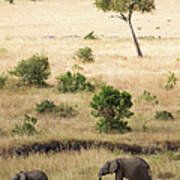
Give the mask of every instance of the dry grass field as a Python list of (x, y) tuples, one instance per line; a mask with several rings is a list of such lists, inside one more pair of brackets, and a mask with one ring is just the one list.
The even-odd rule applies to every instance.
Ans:
[[(138, 37), (145, 37), (139, 39), (140, 44), (144, 55), (144, 59), (137, 58), (135, 48), (127, 25), (118, 19), (109, 18), (113, 13), (104, 13), (96, 9), (93, 5), (94, 0), (48, 0), (35, 2), (22, 0), (16, 0), (15, 4), (11, 5), (3, 0), (0, 1), (0, 73), (6, 73), (17, 65), (20, 60), (28, 58), (36, 53), (44, 54), (48, 56), (51, 69), (51, 74), (47, 82), (52, 86), (47, 88), (25, 87), (18, 87), (14, 85), (13, 80), (0, 90), (0, 153), (3, 148), (36, 142), (48, 142), (52, 140), (77, 139), (105, 141), (109, 141), (115, 143), (135, 144), (145, 146), (157, 146), (162, 147), (167, 141), (180, 144), (180, 115), (177, 111), (180, 103), (180, 85), (179, 81), (180, 77), (180, 30), (180, 15), (179, 13), (180, 5), (178, 0), (160, 0), (156, 1), (156, 10), (151, 14), (144, 15), (140, 14), (134, 14), (133, 21), (134, 27)], [(73, 93), (59, 93), (56, 89), (56, 76), (69, 70), (72, 71), (78, 71), (73, 69), (74, 64), (77, 64), (83, 68), (79, 72), (85, 75), (89, 81), (98, 84), (102, 84), (111, 85), (120, 90), (126, 90), (132, 95), (134, 104), (132, 110), (136, 114), (129, 120), (129, 124), (132, 128), (132, 132), (123, 134), (99, 134), (96, 130), (96, 124), (97, 120), (90, 115), (91, 109), (89, 105), (93, 95), (93, 93), (84, 92), (72, 94)], [(118, 155), (104, 150), (91, 150), (80, 153), (68, 154), (32, 155), (27, 158), (15, 158), (2, 159), (0, 156), (0, 164), (4, 164), (0, 171), (1, 180), (9, 180), (12, 174), (22, 169), (40, 168), (48, 172), (50, 179), (56, 180), (95, 179), (98, 169), (103, 162), (109, 159), (116, 157)], [(170, 172), (175, 175), (172, 180), (180, 180), (179, 161), (174, 161), (165, 154), (143, 157), (150, 163), (155, 179), (159, 178), (164, 179), (161, 174)], [(52, 114), (45, 114), (39, 115), (35, 110), (35, 105), (45, 99), (49, 99), (57, 104), (64, 103), (78, 106), (78, 115), (71, 118), (64, 118), (56, 116)], [(12, 137), (10, 134), (15, 125), (23, 122), (24, 114), (28, 114), (38, 119), (37, 129), (42, 131), (40, 134), (32, 136), (16, 136)], [(95, 62), (88, 64), (83, 64), (77, 61), (72, 58), (76, 50), (84, 46), (89, 46), (93, 51)], [(135, 100), (142, 95), (144, 90), (151, 92), (151, 94), (156, 96), (160, 103), (155, 107), (151, 103), (144, 102), (136, 103)], [(170, 111), (174, 115), (175, 119), (171, 121), (154, 120), (154, 114), (156, 110), (165, 110)], [(177, 83), (173, 89), (167, 90), (164, 88), (167, 82), (168, 71), (174, 72), (177, 79)], [(96, 40), (84, 40), (83, 37), (91, 31), (94, 31), (99, 38)], [(131, 156), (120, 153), (119, 156)], [(106, 179), (112, 179), (109, 175)]]
[[(30, 169), (34, 170), (35, 169), (40, 169), (47, 173), (50, 180), (74, 180), (78, 179), (81, 180), (88, 179), (92, 180), (94, 179), (98, 179), (97, 174), (100, 167), (104, 164), (107, 159), (112, 160), (118, 157), (128, 157), (131, 155), (120, 153), (111, 153), (107, 151), (101, 149), (99, 150), (82, 151), (81, 153), (63, 153), (59, 154), (39, 155), (31, 155), (27, 158), (20, 157), (16, 158), (0, 159), (0, 163), (4, 165), (0, 170), (1, 177), (3, 177), (3, 180), (8, 180), (12, 177), (14, 172), (19, 172), (20, 169), (24, 169), (26, 172)], [(163, 180), (168, 179), (179, 180), (180, 174), (179, 162), (172, 160), (168, 154), (158, 154), (160, 155), (140, 156), (144, 159), (150, 164), (151, 168), (151, 172), (155, 180)], [(103, 177), (104, 180), (112, 180), (116, 177), (113, 175), (108, 175)]]

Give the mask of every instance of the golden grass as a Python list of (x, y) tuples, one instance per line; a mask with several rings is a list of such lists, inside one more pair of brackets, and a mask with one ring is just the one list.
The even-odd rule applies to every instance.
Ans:
[[(29, 58), (33, 53), (45, 53), (49, 58), (51, 69), (51, 75), (47, 82), (53, 86), (49, 88), (16, 88), (12, 85), (0, 90), (0, 125), (2, 137), (1, 146), (27, 142), (36, 141), (37, 137), (9, 137), (10, 132), (16, 123), (22, 123), (24, 114), (28, 114), (38, 118), (38, 123), (37, 128), (42, 130), (42, 134), (38, 136), (38, 141), (67, 138), (80, 138), (120, 142), (155, 145), (157, 141), (179, 141), (179, 132), (180, 128), (179, 114), (176, 114), (179, 102), (179, 92), (180, 86), (178, 82), (174, 89), (169, 91), (164, 89), (167, 79), (168, 71), (175, 72), (175, 76), (179, 79), (179, 73), (180, 63), (177, 59), (180, 51), (180, 43), (179, 39), (174, 37), (179, 35), (177, 31), (179, 25), (173, 22), (179, 18), (175, 10), (167, 16), (161, 17), (167, 12), (163, 9), (169, 6), (169, 1), (162, 0), (157, 2), (157, 11), (152, 14), (143, 16), (138, 14), (134, 20), (135, 27), (139, 26), (137, 22), (142, 18), (141, 25), (145, 34), (138, 30), (138, 35), (152, 35), (157, 37), (160, 33), (165, 38), (160, 39), (140, 40), (141, 46), (145, 55), (144, 59), (137, 58), (134, 46), (131, 39), (127, 38), (129, 35), (126, 25), (114, 19), (108, 19), (109, 14), (104, 14), (92, 5), (93, 1), (89, 0), (85, 2), (72, 0), (59, 2), (55, 1), (45, 1), (35, 2), (18, 1), (12, 6), (5, 2), (1, 2), (0, 11), (1, 18), (0, 37), (2, 45), (0, 51), (0, 73), (13, 69), (21, 59)], [(56, 76), (69, 70), (72, 70), (73, 64), (79, 64), (83, 69), (79, 71), (91, 80), (102, 81), (121, 90), (126, 90), (131, 93), (133, 97), (133, 101), (146, 90), (157, 96), (160, 103), (157, 107), (145, 103), (134, 104), (133, 110), (136, 115), (128, 122), (134, 131), (121, 135), (116, 134), (104, 135), (98, 134), (95, 129), (96, 121), (90, 114), (89, 102), (90, 102), (93, 94), (83, 93), (69, 94), (63, 94), (59, 93), (55, 90), (56, 80)], [(64, 102), (79, 106), (79, 113), (77, 117), (66, 119), (55, 116), (51, 114), (39, 115), (35, 112), (35, 104), (40, 102), (45, 99), (53, 100), (57, 104)], [(80, 64), (72, 58), (77, 48), (88, 46), (92, 48), (94, 54), (95, 62), (88, 64)], [(171, 111), (175, 116), (175, 121), (171, 122), (158, 121), (153, 119), (154, 111), (158, 109)], [(99, 40), (83, 40), (82, 36), (95, 29), (95, 33), (99, 36)], [(76, 34), (82, 37), (78, 39), (67, 38), (62, 38), (63, 36)], [(175, 9), (179, 6), (174, 0), (170, 7)], [(160, 32), (155, 28), (157, 24), (162, 27), (167, 25), (166, 29), (161, 27)], [(45, 39), (44, 36), (55, 35), (55, 39)], [(108, 38), (117, 34), (120, 38), (116, 39)], [(147, 126), (147, 132), (143, 132), (143, 125)], [(171, 19), (168, 25), (166, 23), (167, 19)], [(169, 29), (173, 27), (173, 31)]]
[[(91, 179), (89, 180), (97, 179), (97, 175), (100, 168), (106, 161), (121, 157), (129, 157), (132, 155), (122, 153), (118, 151), (114, 153), (100, 149), (102, 150), (90, 150), (78, 152), (71, 153), (67, 153), (55, 154), (51, 153), (48, 155), (39, 155), (41, 154), (31, 155), (28, 158), (18, 157), (4, 159), (0, 158), (0, 163), (4, 165), (0, 170), (1, 178), (4, 180), (8, 180), (12, 178), (14, 174), (22, 170), (27, 171), (30, 169), (33, 170), (40, 169), (47, 173), (50, 180), (73, 180), (77, 179), (81, 180), (86, 179)], [(180, 177), (180, 172), (179, 161), (174, 160), (167, 154), (163, 155), (161, 154), (150, 156), (140, 156), (144, 159), (150, 164), (152, 175), (154, 180), (166, 179), (162, 178), (165, 174), (170, 173), (175, 176), (171, 180), (178, 180)], [(114, 175), (107, 175), (102, 179), (114, 179)]]
[[(160, 0), (157, 2), (157, 10), (153, 14), (145, 15), (135, 14), (134, 22), (135, 28), (141, 27), (143, 29), (136, 32), (140, 36), (161, 36), (161, 39), (139, 40), (145, 57), (142, 59), (137, 58), (134, 46), (130, 38), (128, 27), (117, 19), (109, 19), (108, 17), (111, 13), (104, 14), (93, 6), (93, 0), (81, 1), (83, 0), (58, 0), (48, 1), (35, 2), (27, 1), (15, 1), (15, 4), (11, 6), (6, 2), (0, 1), (0, 73), (13, 69), (21, 59), (29, 58), (33, 53), (43, 53), (48, 56), (51, 68), (51, 75), (47, 82), (53, 87), (45, 88), (36, 88), (16, 87), (11, 84), (6, 86), (0, 90), (0, 149), (25, 143), (42, 142), (54, 140), (59, 140), (75, 138), (80, 139), (110, 141), (114, 142), (154, 146), (159, 142), (172, 141), (179, 142), (180, 122), (180, 115), (176, 113), (178, 106), (180, 97), (179, 93), (180, 87), (179, 81), (180, 75), (180, 62), (176, 60), (180, 55), (180, 23), (176, 23), (180, 21), (179, 11), (180, 5), (177, 0)], [(136, 114), (128, 121), (133, 131), (125, 134), (99, 134), (96, 130), (96, 121), (90, 114), (91, 109), (89, 105), (93, 94), (85, 92), (72, 94), (70, 93), (64, 94), (56, 92), (56, 76), (69, 70), (72, 70), (73, 64), (79, 64), (83, 69), (79, 72), (84, 74), (91, 82), (94, 78), (99, 82), (104, 82), (108, 85), (112, 85), (120, 90), (126, 90), (132, 94), (133, 101), (146, 90), (150, 91), (152, 95), (156, 95), (160, 104), (154, 107), (150, 104), (146, 103), (135, 103), (132, 109)], [(116, 157), (112, 153), (101, 150), (100, 151), (93, 150), (86, 152), (69, 154), (32, 155), (26, 159), (22, 158), (4, 159), (0, 159), (0, 164), (4, 164), (0, 171), (2, 180), (10, 179), (14, 173), (22, 169), (28, 170), (34, 168), (38, 168), (46, 171), (51, 179), (55, 180), (60, 179), (64, 180), (69, 179), (92, 179), (96, 178), (97, 171), (104, 161)], [(71, 118), (63, 118), (50, 114), (40, 115), (35, 112), (35, 104), (40, 102), (45, 99), (53, 100), (57, 104), (64, 102), (73, 105), (78, 105), (79, 109), (78, 116)], [(172, 161), (165, 155), (143, 157), (152, 165), (153, 173), (157, 180), (158, 174), (166, 172), (171, 172), (176, 175), (172, 180), (177, 180), (180, 178), (178, 161)], [(24, 113), (38, 118), (37, 129), (43, 131), (39, 134), (31, 137), (23, 136), (10, 136), (10, 133), (15, 124), (23, 123)], [(90, 46), (94, 54), (95, 62), (88, 64), (81, 64), (73, 59), (74, 52), (81, 47)], [(158, 121), (153, 118), (155, 110), (167, 110), (173, 113), (175, 117), (175, 121)], [(168, 91), (164, 89), (167, 79), (167, 75), (169, 71), (175, 72), (175, 76), (179, 79), (174, 89)], [(99, 40), (83, 40), (82, 37), (92, 30), (99, 36)], [(62, 38), (68, 35), (78, 35), (82, 38)], [(56, 37), (53, 39), (46, 39), (43, 37), (52, 35)], [(119, 36), (119, 38), (109, 38), (113, 36)], [(146, 132), (142, 131), (146, 126)], [(158, 31), (157, 26), (161, 28)]]

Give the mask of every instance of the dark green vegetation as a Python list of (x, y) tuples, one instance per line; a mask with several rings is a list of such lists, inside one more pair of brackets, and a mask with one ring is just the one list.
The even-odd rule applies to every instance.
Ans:
[(41, 104), (36, 104), (36, 111), (39, 113), (53, 113), (59, 116), (64, 117), (72, 117), (76, 115), (77, 113), (77, 109), (76, 111), (75, 107), (68, 105), (66, 105), (62, 103), (59, 105), (55, 105), (53, 101), (45, 100), (40, 103)]
[(95, 87), (91, 83), (87, 82), (85, 76), (79, 73), (72, 73), (68, 71), (64, 74), (57, 77), (57, 90), (64, 93), (69, 92), (74, 92), (86, 90), (90, 91), (94, 91)]
[(57, 106), (55, 105), (53, 101), (45, 100), (43, 101), (39, 104), (36, 104), (36, 110), (38, 113), (49, 112), (53, 112), (55, 110)]
[(174, 119), (174, 118), (171, 112), (169, 112), (165, 110), (161, 111), (156, 111), (155, 113), (155, 117), (154, 115), (155, 119), (167, 120), (170, 120)]
[(93, 40), (97, 39), (96, 35), (94, 33), (96, 32), (92, 31), (89, 33), (85, 36), (84, 35), (84, 39), (89, 40)]
[(23, 83), (25, 85), (36, 85), (41, 86), (46, 85), (45, 79), (46, 80), (47, 80), (49, 75), (50, 75), (50, 68), (48, 60), (48, 57), (47, 57), (43, 55), (40, 55), (36, 54), (38, 55), (33, 55), (33, 56), (26, 60), (21, 60), (18, 65), (14, 70), (9, 72), (10, 74), (15, 76), (20, 77), (20, 79)]
[(128, 125), (127, 121), (123, 121), (124, 117), (129, 118), (134, 114), (129, 110), (132, 107), (131, 96), (128, 92), (124, 91), (120, 93), (119, 90), (115, 89), (111, 86), (103, 86), (99, 94), (95, 94), (90, 104), (91, 106), (94, 110), (92, 111), (92, 115), (97, 118), (100, 118), (98, 122), (97, 123), (97, 129), (101, 132), (109, 133), (115, 130), (121, 133), (126, 132), (131, 130), (131, 129)]
[(4, 87), (7, 80), (7, 76), (6, 76), (2, 73), (0, 76), (0, 88), (3, 88), (3, 85)]

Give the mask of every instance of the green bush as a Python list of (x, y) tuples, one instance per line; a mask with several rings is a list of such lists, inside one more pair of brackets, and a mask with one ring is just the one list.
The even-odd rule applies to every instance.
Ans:
[(19, 66), (15, 67), (14, 71), (10, 71), (10, 74), (21, 78), (21, 79), (25, 85), (46, 85), (45, 80), (47, 80), (49, 75), (50, 75), (50, 68), (48, 60), (48, 57), (41, 55), (36, 54), (38, 55), (33, 55), (33, 56), (26, 60), (21, 60), (18, 65)]
[(44, 100), (44, 102), (43, 100), (40, 104), (36, 104), (36, 111), (39, 113), (52, 112), (59, 116), (64, 117), (71, 117), (76, 115), (77, 113), (77, 112), (74, 107), (67, 105), (63, 104), (63, 103), (59, 105), (55, 105), (53, 101)]
[(4, 87), (7, 79), (7, 75), (6, 77), (3, 72), (0, 76), (0, 89)]
[(175, 84), (176, 86), (177, 78), (176, 79), (175, 74), (172, 72), (170, 70), (167, 78), (167, 82), (165, 86), (165, 88), (169, 90), (170, 89), (174, 88)]
[(174, 119), (174, 118), (171, 112), (169, 112), (165, 110), (161, 111), (156, 111), (155, 113), (155, 117), (154, 115), (155, 119), (159, 119), (164, 120)]
[(55, 112), (56, 112), (58, 116), (65, 117), (71, 117), (76, 116), (77, 112), (77, 110), (72, 106), (67, 105), (62, 103), (63, 104), (61, 104), (55, 108)]
[(64, 74), (57, 77), (57, 87), (58, 91), (65, 93), (66, 92), (74, 92), (81, 91), (85, 90), (94, 91), (95, 87), (91, 84), (92, 83), (86, 82), (86, 79), (82, 74), (78, 73), (73, 73), (69, 72), (69, 71)]
[(158, 105), (159, 103), (159, 101), (158, 101), (156, 96), (152, 96), (150, 92), (145, 90), (144, 90), (143, 94), (136, 99), (135, 102), (139, 103), (143, 101), (151, 103), (154, 105)]
[(89, 39), (94, 40), (98, 38), (94, 35), (94, 31), (92, 31), (89, 33), (85, 36), (84, 35), (84, 39), (89, 40)]
[(75, 59), (79, 59), (80, 61), (84, 63), (87, 62), (93, 62), (94, 61), (92, 51), (92, 49), (88, 47), (84, 47), (86, 48), (81, 48), (76, 51), (78, 52), (76, 52), (74, 57)]
[(36, 122), (37, 124), (37, 119), (33, 117), (31, 117), (26, 114), (25, 113), (25, 117), (24, 124), (21, 126), (20, 126), (16, 124), (14, 129), (11, 130), (11, 134), (14, 135), (26, 135), (30, 136), (35, 134), (38, 133), (38, 132), (35, 127)]
[(97, 129), (101, 132), (110, 133), (108, 132), (117, 131), (123, 133), (127, 131), (130, 131), (131, 129), (128, 125), (128, 121), (123, 121), (124, 118), (130, 118), (133, 114), (134, 113), (130, 111), (131, 106), (132, 108), (131, 96), (128, 92), (124, 91), (120, 93), (120, 91), (116, 89), (115, 89), (111, 86), (103, 86), (99, 94), (95, 94), (93, 97), (92, 101), (90, 102), (90, 106), (93, 108), (92, 115), (97, 118), (100, 118), (98, 122), (97, 123)]
[(56, 107), (56, 106), (53, 101), (52, 101), (45, 100), (40, 103), (41, 104), (36, 104), (36, 110), (38, 113), (49, 112), (53, 112)]

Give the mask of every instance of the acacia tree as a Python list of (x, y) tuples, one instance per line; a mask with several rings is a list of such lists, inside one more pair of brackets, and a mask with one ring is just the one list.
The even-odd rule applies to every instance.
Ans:
[(117, 17), (124, 21), (128, 24), (131, 31), (134, 43), (136, 47), (137, 53), (139, 57), (143, 57), (143, 55), (138, 42), (132, 23), (132, 13), (136, 11), (142, 13), (146, 13), (150, 12), (155, 9), (155, 7), (154, 0), (95, 0), (95, 3), (96, 7), (104, 11), (104, 12), (111, 11), (116, 12), (118, 13)]

